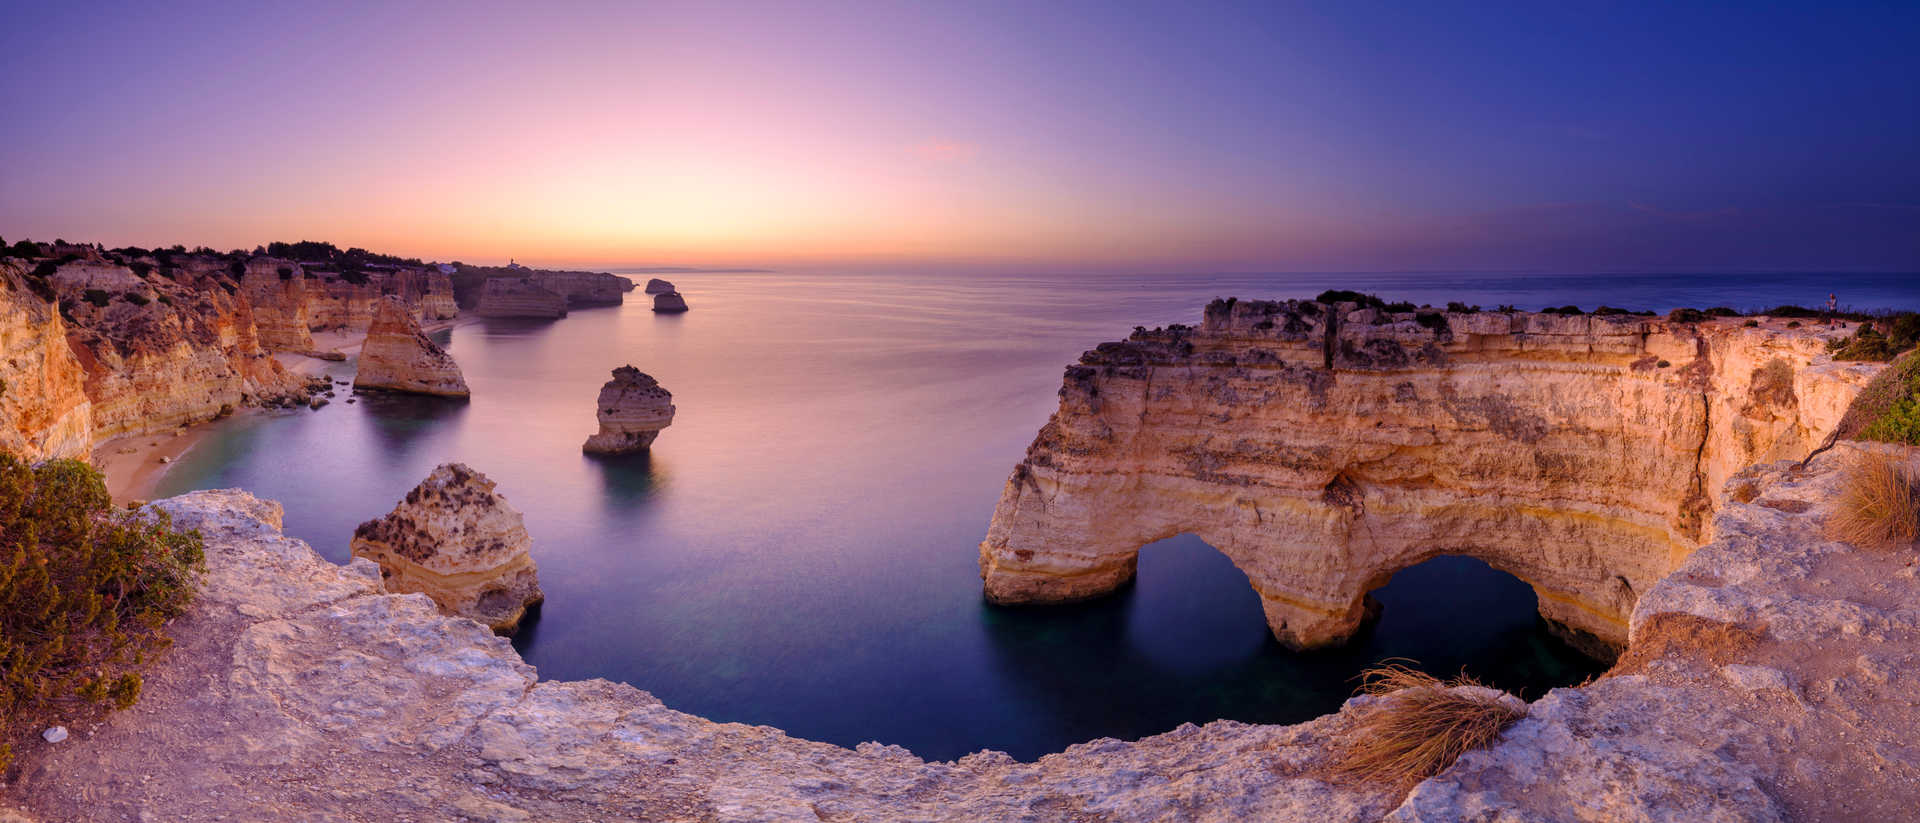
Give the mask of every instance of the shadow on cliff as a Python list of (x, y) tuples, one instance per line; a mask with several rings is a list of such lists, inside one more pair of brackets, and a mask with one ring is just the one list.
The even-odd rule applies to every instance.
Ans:
[(362, 392), (354, 395), (362, 411), (361, 416), (375, 443), (382, 448), (376, 450), (390, 468), (409, 468), (409, 456), (430, 438), (453, 430), (451, 424), (467, 413), (470, 404), (467, 400), (385, 392)]

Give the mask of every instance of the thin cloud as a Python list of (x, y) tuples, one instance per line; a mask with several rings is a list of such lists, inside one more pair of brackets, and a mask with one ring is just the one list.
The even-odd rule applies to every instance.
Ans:
[(978, 155), (978, 146), (967, 142), (947, 140), (929, 140), (913, 147), (913, 152), (921, 158), (937, 162), (969, 162)]

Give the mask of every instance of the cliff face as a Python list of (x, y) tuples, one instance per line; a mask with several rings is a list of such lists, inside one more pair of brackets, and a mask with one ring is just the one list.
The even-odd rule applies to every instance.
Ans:
[(1807, 454), (1875, 368), (1830, 364), (1815, 333), (1741, 327), (1737, 321), (1684, 324), (1646, 318), (1431, 312), (1401, 314), (1307, 302), (1215, 301), (1200, 327), (1136, 332), (1128, 341), (1102, 344), (1067, 370), (1059, 407), (1010, 476), (979, 554), (986, 595), (1001, 603), (1061, 602), (1101, 595), (1131, 579), (1140, 546), (1183, 533), (1195, 533), (1232, 559), (1260, 594), (1273, 635), (1296, 649), (1341, 642), (1368, 614), (1367, 594), (1399, 570), (1441, 553), (1475, 556), (1532, 584), (1544, 616), (1598, 654), (1621, 647), (1636, 599), (1706, 539), (1723, 481), (1749, 463)]
[(307, 308), (307, 280), (300, 265), (292, 261), (258, 257), (246, 262), (245, 271), (240, 283), (242, 297), (251, 307), (261, 346), (269, 351), (304, 352), (315, 350)]
[(624, 292), (632, 288), (632, 283), (627, 279), (604, 273), (544, 271), (537, 271), (528, 277), (533, 283), (562, 297), (570, 307), (601, 305), (617, 305), (622, 303)]
[(307, 281), (306, 302), (309, 327), (314, 331), (337, 330), (364, 332), (370, 325), (380, 297), (390, 294), (402, 297), (421, 323), (434, 323), (454, 318), (458, 313), (449, 276), (432, 269), (407, 269), (365, 272), (358, 284), (336, 275), (324, 275)]
[(567, 298), (541, 287), (527, 278), (496, 277), (485, 280), (476, 312), (481, 317), (510, 317), (557, 318), (567, 315)]
[(469, 391), (457, 364), (448, 353), (424, 334), (412, 311), (403, 299), (393, 294), (381, 298), (360, 354), (354, 385), (356, 389), (373, 389), (455, 397), (468, 397)]
[(61, 310), (73, 319), (67, 328), (67, 344), (85, 372), (84, 390), (92, 405), (92, 437), (97, 441), (123, 434), (157, 431), (215, 417), (224, 409), (262, 400), (304, 399), (303, 381), (280, 366), (260, 345), (252, 304), (229, 291), (235, 284), (222, 274), (175, 267), (138, 274), (128, 267), (73, 263), (60, 266), (50, 280), (59, 295)]
[(1551, 691), (1487, 748), (1474, 751), (1410, 792), (1329, 779), (1328, 756), (1353, 738), (1352, 711), (1373, 698), (1355, 697), (1342, 712), (1288, 727), (1218, 721), (1129, 742), (1098, 739), (1025, 764), (993, 751), (930, 764), (901, 748), (866, 742), (854, 750), (793, 738), (771, 727), (716, 723), (670, 709), (647, 693), (609, 681), (541, 681), (504, 640), (473, 621), (443, 616), (426, 596), (383, 593), (378, 566), (362, 560), (336, 567), (280, 532), (281, 507), (236, 490), (200, 492), (156, 504), (207, 537), (207, 580), (191, 611), (174, 624), (175, 645), (148, 673), (141, 703), (58, 745), (16, 740), (17, 776), (0, 797), (46, 820), (215, 820), (396, 819), (738, 821), (833, 820), (1394, 821), (1577, 820), (1732, 821), (1905, 819), (1920, 802), (1920, 768), (1909, 743), (1919, 728), (1920, 589), (1907, 553), (1860, 549), (1820, 537), (1845, 464), (1861, 448), (1845, 443), (1799, 470), (1786, 463), (1757, 467), (1734, 478), (1748, 493), (1721, 506), (1711, 541), (1642, 595), (1631, 619), (1632, 650), (1612, 674), (1588, 686)]
[(528, 607), (544, 599), (530, 553), (531, 541), (520, 513), (511, 507), (488, 478), (463, 464), (441, 464), (385, 517), (363, 523), (356, 529), (351, 546), (352, 556), (370, 559), (381, 566), (384, 589), (392, 593), (425, 593), (446, 612), (472, 619), (503, 635), (515, 632)]
[(66, 341), (66, 328), (47, 286), (30, 282), (22, 267), (11, 261), (0, 261), (0, 354), (0, 421), (0, 449), (33, 461), (56, 457), (85, 459), (92, 444), (92, 406), (85, 393), (85, 373)]

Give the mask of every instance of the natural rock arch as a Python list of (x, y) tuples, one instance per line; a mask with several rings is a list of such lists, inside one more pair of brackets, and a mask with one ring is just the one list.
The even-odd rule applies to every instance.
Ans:
[(1738, 322), (1674, 323), (1643, 318), (1483, 312), (1385, 312), (1343, 303), (1226, 301), (1209, 304), (1202, 327), (1139, 330), (1127, 341), (1100, 345), (1067, 370), (1059, 406), (1008, 480), (979, 554), (986, 596), (999, 603), (1065, 602), (1106, 594), (1133, 577), (1139, 547), (1165, 537), (1192, 532), (1231, 558), (1261, 596), (1270, 629), (1281, 642), (1300, 649), (1339, 643), (1365, 618), (1365, 595), (1397, 571), (1442, 553), (1475, 557), (1532, 585), (1544, 616), (1592, 650), (1623, 647), (1634, 599), (1702, 543), (1716, 501), (1708, 494), (1746, 464), (1804, 454), (1832, 425), (1868, 371), (1829, 363), (1814, 332), (1742, 327)]

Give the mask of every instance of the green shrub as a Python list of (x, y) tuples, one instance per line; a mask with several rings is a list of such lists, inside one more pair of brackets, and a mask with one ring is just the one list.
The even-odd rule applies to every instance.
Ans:
[(1743, 327), (1750, 328), (1758, 327), (1759, 324), (1757, 320), (1749, 319), (1742, 324)]
[(150, 301), (147, 297), (137, 292), (128, 291), (122, 295), (123, 299), (136, 306), (142, 306), (147, 305)]
[(1868, 424), (1861, 432), (1861, 439), (1916, 445), (1920, 445), (1920, 396), (1909, 396), (1895, 402), (1882, 416)]
[(1559, 307), (1549, 307), (1542, 310), (1542, 313), (1566, 316), (1577, 316), (1585, 314), (1580, 308), (1574, 305), (1568, 305)]
[(1657, 362), (1656, 366), (1663, 369), (1671, 366), (1671, 363), (1667, 360), (1661, 359)]
[(1341, 302), (1349, 302), (1356, 303), (1361, 308), (1385, 308), (1385, 302), (1376, 296), (1349, 290), (1326, 290), (1316, 296), (1315, 302), (1331, 305)]
[(1668, 320), (1672, 322), (1687, 323), (1697, 323), (1707, 319), (1707, 314), (1699, 310), (1690, 308), (1676, 308), (1668, 313)]
[(1736, 317), (1741, 313), (1731, 307), (1723, 306), (1707, 308), (1704, 313), (1709, 316), (1716, 317)]
[[(0, 453), (0, 740), (15, 735), (54, 705), (69, 706), (77, 700), (125, 708), (137, 701), (141, 686), (140, 667), (170, 642), (161, 630), (167, 621), (183, 613), (193, 595), (203, 560), (203, 544), (197, 532), (177, 532), (164, 512), (114, 509), (100, 473), (82, 462), (58, 459), (32, 467), (8, 454)], [(0, 771), (7, 755), (0, 750)]]
[(112, 296), (106, 291), (99, 289), (86, 289), (83, 293), (83, 298), (88, 302), (98, 307), (104, 308), (110, 301)]

